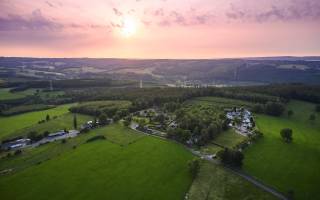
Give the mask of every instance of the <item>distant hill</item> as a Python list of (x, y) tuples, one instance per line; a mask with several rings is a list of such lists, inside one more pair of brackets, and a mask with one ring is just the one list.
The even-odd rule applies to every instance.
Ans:
[(6, 80), (23, 79), (58, 79), (81, 78), (88, 78), (111, 77), (115, 79), (138, 79), (159, 81), (165, 83), (173, 83), (191, 81), (210, 84), (227, 83), (231, 82), (236, 84), (246, 82), (254, 84), (269, 83), (297, 83), (320, 84), (320, 57), (315, 56), (305, 57), (288, 57), (268, 57), (229, 59), (205, 59), (199, 60), (195, 59), (185, 60), (151, 59), (124, 59), (102, 58), (97, 59), (93, 58), (30, 58), (8, 57), (0, 57), (0, 79)]

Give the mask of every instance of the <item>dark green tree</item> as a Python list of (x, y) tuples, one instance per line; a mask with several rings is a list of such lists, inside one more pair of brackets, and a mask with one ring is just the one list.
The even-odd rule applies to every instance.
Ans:
[(318, 105), (316, 105), (315, 111), (318, 112), (320, 112), (320, 104)]
[(315, 121), (316, 118), (315, 114), (311, 114), (309, 118), (310, 121)]
[(74, 114), (73, 119), (73, 125), (74, 129), (77, 129), (77, 118), (76, 114)]
[(293, 133), (292, 129), (288, 128), (285, 128), (281, 130), (280, 133), (281, 137), (283, 138), (285, 142), (289, 143), (292, 142), (293, 138), (292, 137)]
[(289, 118), (290, 117), (295, 113), (291, 110), (288, 110), (287, 114)]
[(46, 116), (46, 121), (49, 121), (50, 119), (50, 115), (48, 113)]

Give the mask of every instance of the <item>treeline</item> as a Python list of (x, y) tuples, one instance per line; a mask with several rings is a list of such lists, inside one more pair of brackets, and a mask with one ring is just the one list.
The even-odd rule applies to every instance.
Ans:
[(277, 116), (281, 116), (285, 110), (285, 104), (278, 102), (268, 102), (265, 104), (256, 104), (252, 107), (252, 111), (256, 113), (263, 113), (268, 115)]
[(244, 92), (244, 89), (240, 90), (235, 88), (171, 88), (146, 88), (142, 89), (138, 88), (96, 88), (95, 90), (89, 89), (66, 91), (66, 96), (72, 98), (76, 102), (80, 101), (101, 100), (129, 100), (133, 102), (133, 107), (137, 109), (142, 109), (147, 108), (153, 106), (159, 106), (165, 103), (170, 102), (178, 102), (180, 103), (186, 100), (190, 99), (194, 97), (211, 96), (215, 96), (231, 98), (237, 99), (244, 100), (255, 103), (263, 103), (269, 102), (280, 101), (280, 99), (276, 97), (269, 95), (264, 95), (257, 93)]
[(17, 114), (20, 114), (32, 111), (37, 111), (44, 110), (56, 107), (54, 106), (47, 105), (41, 104), (34, 104), (30, 105), (24, 105), (13, 107), (9, 109), (0, 110), (0, 114), (4, 116), (9, 116)]
[[(104, 87), (111, 86), (112, 84), (112, 80), (110, 79), (66, 79), (64, 80), (52, 80), (52, 83), (53, 88), (65, 89), (72, 88), (77, 88), (96, 87)], [(22, 91), (31, 88), (50, 88), (51, 86), (51, 82), (48, 80), (42, 80), (38, 81), (18, 82), (8, 82), (5, 87), (12, 87), (14, 88), (10, 91), (13, 92)]]
[(90, 115), (94, 116), (94, 118), (99, 120), (101, 124), (107, 124), (109, 119), (116, 121), (128, 115), (129, 113), (129, 109), (131, 105), (131, 102), (127, 101), (95, 101), (91, 102), (81, 103), (77, 105), (70, 108), (69, 110), (74, 113), (78, 113)]
[(272, 85), (262, 86), (258, 86), (246, 87), (245, 90), (252, 92), (267, 94), (280, 97), (280, 98), (288, 100), (293, 99), (311, 102), (314, 103), (320, 103), (320, 85), (314, 85), (292, 84), (274, 84)]

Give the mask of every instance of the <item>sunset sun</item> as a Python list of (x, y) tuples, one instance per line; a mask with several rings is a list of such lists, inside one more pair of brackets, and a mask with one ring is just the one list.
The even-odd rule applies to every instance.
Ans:
[(134, 18), (130, 17), (127, 17), (123, 19), (123, 24), (121, 30), (121, 35), (127, 38), (131, 37), (136, 34), (137, 30), (137, 22)]

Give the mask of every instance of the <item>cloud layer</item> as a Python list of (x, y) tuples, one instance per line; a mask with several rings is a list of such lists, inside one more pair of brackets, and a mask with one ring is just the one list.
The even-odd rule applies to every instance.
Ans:
[[(78, 55), (85, 56), (126, 57), (166, 57), (167, 52), (174, 57), (194, 55), (201, 57), (213, 57), (225, 55), (235, 56), (259, 51), (261, 55), (272, 54), (319, 54), (320, 50), (319, 44), (320, 40), (317, 36), (320, 32), (320, 1), (316, 0), (227, 0), (223, 1), (213, 0), (191, 0), (186, 3), (179, 0), (157, 0), (153, 1), (139, 0), (125, 0), (121, 1), (111, 0), (80, 0), (76, 1), (70, 0), (41, 0), (37, 1), (1, 0), (0, 5), (0, 53), (6, 56), (9, 48), (12, 55), (17, 48), (29, 49), (35, 55), (44, 49), (48, 49), (55, 54), (65, 52), (69, 57)], [(131, 39), (124, 40), (119, 33), (123, 27), (125, 18), (133, 18), (137, 23), (138, 30), (136, 36)], [(267, 41), (274, 41), (268, 45), (261, 41), (262, 36)], [(299, 42), (288, 44), (283, 41), (288, 39)], [(182, 48), (186, 43), (189, 48)], [(292, 34), (300, 31), (300, 34)]]

